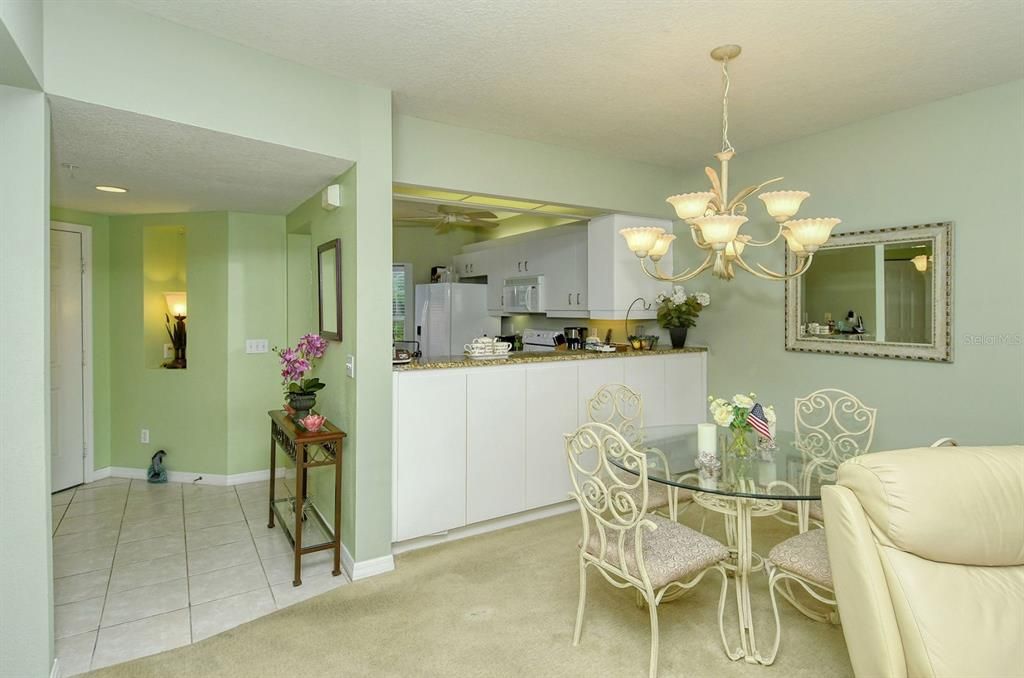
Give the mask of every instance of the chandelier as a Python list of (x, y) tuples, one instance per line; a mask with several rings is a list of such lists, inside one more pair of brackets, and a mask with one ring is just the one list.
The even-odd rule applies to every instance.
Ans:
[[(811, 218), (793, 219), (803, 201), (811, 195), (807, 191), (784, 190), (761, 193), (757, 197), (764, 202), (767, 212), (778, 223), (778, 232), (770, 240), (759, 242), (738, 231), (748, 221), (746, 199), (767, 185), (782, 181), (783, 176), (743, 189), (730, 199), (728, 193), (728, 164), (736, 153), (728, 138), (729, 61), (740, 55), (741, 47), (737, 45), (724, 45), (711, 50), (711, 58), (722, 63), (723, 82), (721, 151), (715, 155), (721, 165), (721, 176), (711, 167), (704, 168), (711, 184), (711, 190), (670, 196), (665, 200), (673, 206), (678, 217), (689, 224), (692, 238), (697, 247), (708, 252), (704, 262), (693, 270), (687, 269), (674, 276), (661, 274), (657, 263), (667, 254), (675, 236), (658, 227), (633, 227), (620, 230), (630, 249), (641, 261), (642, 268), (647, 275), (662, 281), (679, 282), (690, 280), (712, 266), (714, 276), (727, 280), (735, 278), (734, 267), (738, 267), (760, 278), (781, 281), (800, 276), (808, 270), (816, 250), (828, 240), (832, 230), (841, 220), (836, 218)], [(790, 251), (796, 255), (796, 266), (792, 272), (775, 273), (759, 264), (756, 271), (741, 257), (746, 247), (767, 247), (781, 238), (785, 239)], [(653, 263), (653, 272), (646, 266), (648, 257)]]

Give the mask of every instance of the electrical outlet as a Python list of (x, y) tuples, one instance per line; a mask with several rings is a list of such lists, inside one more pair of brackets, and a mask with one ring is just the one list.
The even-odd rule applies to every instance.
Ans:
[(141, 429), (140, 438), (140, 443), (147, 444), (150, 442), (149, 431), (148, 429)]
[(351, 378), (355, 377), (355, 355), (348, 355), (346, 359), (345, 367), (347, 376)]
[(267, 353), (269, 350), (269, 341), (266, 339), (247, 339), (245, 343), (246, 347), (246, 354)]

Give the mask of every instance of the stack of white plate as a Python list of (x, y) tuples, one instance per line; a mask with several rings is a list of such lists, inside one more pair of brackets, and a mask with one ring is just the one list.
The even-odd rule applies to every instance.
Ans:
[(509, 342), (500, 342), (495, 337), (477, 337), (472, 343), (466, 344), (464, 346), (466, 357), (477, 360), (494, 360), (507, 358), (512, 346)]

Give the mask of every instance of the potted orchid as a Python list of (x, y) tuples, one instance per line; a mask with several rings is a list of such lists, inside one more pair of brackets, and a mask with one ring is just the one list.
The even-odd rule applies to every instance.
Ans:
[(759, 437), (774, 439), (776, 416), (773, 406), (760, 406), (757, 402), (755, 393), (737, 394), (730, 400), (709, 396), (709, 410), (716, 424), (729, 430), (727, 451), (738, 457), (748, 457), (753, 450), (757, 449)]
[(296, 418), (305, 417), (315, 404), (317, 392), (327, 386), (317, 378), (305, 376), (314, 369), (316, 362), (324, 356), (327, 346), (327, 341), (318, 335), (310, 333), (301, 337), (295, 348), (288, 347), (281, 349), (274, 347), (274, 352), (280, 357), (282, 382), (285, 396), (289, 406), (293, 409)]
[(658, 304), (657, 317), (660, 326), (669, 330), (672, 346), (676, 348), (684, 347), (688, 328), (696, 326), (696, 320), (703, 308), (710, 304), (710, 295), (704, 292), (688, 294), (682, 286), (674, 286), (671, 294), (659, 294), (655, 300)]

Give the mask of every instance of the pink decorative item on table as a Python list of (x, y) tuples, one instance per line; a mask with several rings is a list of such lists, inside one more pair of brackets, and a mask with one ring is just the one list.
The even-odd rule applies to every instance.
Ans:
[(321, 415), (310, 414), (299, 420), (303, 427), (312, 432), (316, 432), (320, 430), (325, 421), (325, 417)]

